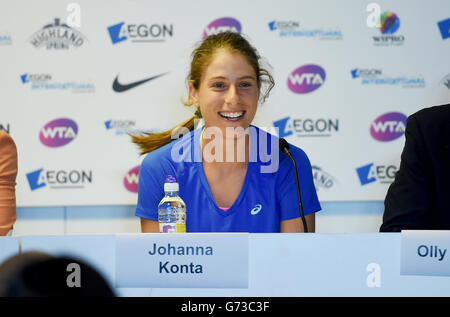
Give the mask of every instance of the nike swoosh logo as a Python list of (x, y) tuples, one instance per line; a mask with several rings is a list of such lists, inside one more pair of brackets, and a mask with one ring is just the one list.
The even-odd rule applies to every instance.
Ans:
[(124, 92), (135, 87), (145, 83), (152, 80), (156, 79), (168, 73), (163, 73), (146, 79), (127, 84), (123, 85), (124, 84), (119, 83), (118, 78), (119, 75), (117, 75), (113, 83), (113, 85), (112, 87), (115, 92)]

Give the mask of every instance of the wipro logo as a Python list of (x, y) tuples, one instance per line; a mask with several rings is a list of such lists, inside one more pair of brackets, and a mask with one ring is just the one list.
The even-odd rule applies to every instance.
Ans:
[(47, 123), (41, 130), (39, 136), (41, 143), (49, 147), (58, 147), (63, 146), (69, 143), (74, 140), (78, 133), (78, 127), (75, 121), (65, 118), (56, 119)]
[(325, 71), (322, 67), (313, 64), (309, 64), (300, 67), (294, 70), (289, 76), (287, 82), (289, 89), (293, 92), (298, 94), (302, 94), (309, 93), (317, 89), (322, 86), (325, 81), (326, 75)]
[(396, 14), (392, 12), (384, 12), (380, 17), (380, 23), (379, 28), (382, 34), (392, 34), (396, 32), (399, 28), (400, 24), (400, 20)]
[(373, 36), (374, 45), (379, 46), (396, 45), (396, 46), (404, 44), (405, 37), (402, 35), (394, 35), (398, 30), (400, 26), (400, 19), (395, 13), (391, 12), (385, 12), (380, 15), (380, 21), (378, 27), (381, 33), (381, 36)]
[(395, 178), (395, 175), (398, 170), (397, 166), (393, 165), (375, 165), (374, 162), (357, 168), (356, 167), (356, 171), (359, 178), (360, 184), (363, 186), (371, 183), (378, 182), (384, 184), (388, 184), (392, 183)]
[(38, 189), (44, 187), (48, 186), (53, 189), (80, 189), (84, 188), (86, 184), (92, 184), (92, 171), (90, 170), (87, 171), (83, 170), (45, 170), (42, 168), (26, 174), (30, 188), (33, 191)]
[(124, 186), (127, 190), (131, 192), (136, 193), (138, 192), (138, 188), (139, 174), (140, 166), (136, 166), (127, 172), (123, 180)]
[(205, 38), (211, 35), (220, 33), (221, 32), (231, 31), (232, 32), (240, 33), (242, 29), (241, 25), (239, 21), (233, 18), (229, 17), (224, 17), (215, 20), (210, 23), (205, 29), (203, 33), (203, 38)]
[(399, 112), (392, 112), (381, 115), (377, 118), (371, 123), (370, 132), (371, 136), (376, 140), (385, 142), (394, 140), (402, 136), (405, 132), (407, 116)]

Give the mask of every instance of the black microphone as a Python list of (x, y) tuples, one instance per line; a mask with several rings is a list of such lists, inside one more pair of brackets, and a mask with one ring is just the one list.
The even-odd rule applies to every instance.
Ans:
[(289, 150), (289, 144), (284, 138), (280, 138), (279, 141), (279, 146), (280, 150), (287, 154), (292, 161), (293, 163), (295, 172), (297, 189), (299, 203), (300, 213), (304, 228), (304, 232), (308, 232), (308, 230), (304, 214), (303, 206), (301, 196), (299, 180), (296, 162)]

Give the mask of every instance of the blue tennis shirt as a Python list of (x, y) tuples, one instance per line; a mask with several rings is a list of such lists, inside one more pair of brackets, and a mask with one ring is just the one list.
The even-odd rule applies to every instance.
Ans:
[[(224, 211), (216, 204), (203, 169), (200, 141), (202, 129), (197, 129), (146, 155), (140, 167), (136, 216), (156, 221), (158, 220), (158, 204), (164, 196), (164, 182), (167, 175), (175, 175), (179, 184), (179, 195), (186, 204), (186, 232), (248, 232), (252, 233), (265, 232), (280, 232), (280, 221), (287, 220), (300, 217), (294, 166), (289, 157), (278, 149), (278, 138), (252, 125), (250, 136), (251, 141), (250, 160), (243, 186), (236, 200), (228, 210)], [(290, 150), (296, 161), (300, 182), (301, 194), (305, 215), (321, 210), (314, 185), (311, 166), (308, 157), (300, 148), (290, 145)]]

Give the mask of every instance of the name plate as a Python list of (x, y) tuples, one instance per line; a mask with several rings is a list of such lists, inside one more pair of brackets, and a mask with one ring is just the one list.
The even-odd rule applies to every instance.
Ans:
[(122, 234), (116, 236), (116, 288), (123, 288), (248, 288), (248, 233), (188, 233), (184, 234), (176, 233), (151, 233), (149, 234)]
[(400, 275), (415, 275), (438, 276), (450, 276), (450, 231), (442, 230), (405, 230), (401, 232), (401, 259), (400, 264), (401, 266)]

